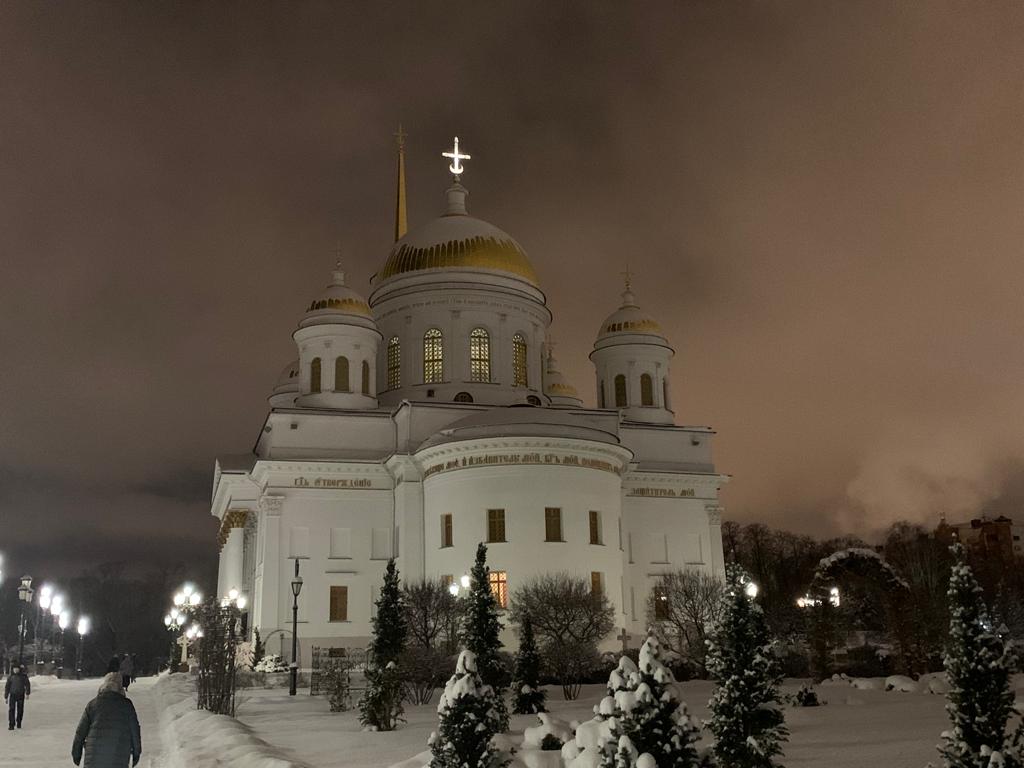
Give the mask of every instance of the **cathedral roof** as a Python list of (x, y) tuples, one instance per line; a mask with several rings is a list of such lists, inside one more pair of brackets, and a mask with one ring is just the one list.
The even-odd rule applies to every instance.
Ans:
[(321, 290), (308, 306), (299, 327), (330, 323), (346, 323), (355, 321), (355, 324), (374, 327), (370, 309), (365, 299), (345, 284), (345, 274), (339, 268), (332, 273), (332, 280), (325, 288)]
[(617, 422), (576, 410), (568, 410), (528, 406), (508, 406), (479, 412), (451, 424), (423, 442), (418, 449), (431, 447), (442, 444), (482, 438), (511, 437), (547, 437), (574, 438), (616, 445), (620, 443), (616, 432)]
[(524, 250), (511, 236), (488, 222), (469, 216), (465, 207), (466, 189), (457, 183), (447, 191), (448, 205), (444, 214), (411, 231), (396, 242), (384, 266), (377, 276), (378, 281), (404, 274), (428, 270), (481, 270), (498, 272), (517, 278), (537, 287), (538, 278)]

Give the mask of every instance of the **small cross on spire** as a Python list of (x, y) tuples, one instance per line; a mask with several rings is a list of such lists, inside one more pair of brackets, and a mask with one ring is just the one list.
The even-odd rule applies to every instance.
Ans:
[(461, 160), (466, 160), (471, 159), (471, 155), (467, 154), (463, 154), (459, 152), (459, 139), (456, 135), (454, 138), (454, 148), (452, 152), (443, 152), (441, 156), (452, 159), (453, 163), (449, 166), (449, 170), (454, 176), (457, 182), (464, 169), (461, 164)]
[(398, 131), (392, 135), (396, 138), (398, 148), (400, 151), (404, 150), (406, 136), (409, 135), (404, 132), (401, 122), (400, 124), (399, 122)]
[(626, 291), (631, 291), (631, 286), (632, 274), (630, 270), (628, 264), (624, 271), (620, 273), (624, 278), (625, 287)]

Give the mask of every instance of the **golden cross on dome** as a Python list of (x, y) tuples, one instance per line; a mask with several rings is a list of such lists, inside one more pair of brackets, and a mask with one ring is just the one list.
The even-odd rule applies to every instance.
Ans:
[(471, 159), (471, 155), (467, 154), (463, 154), (459, 152), (459, 139), (456, 135), (454, 138), (454, 148), (452, 152), (443, 152), (441, 156), (452, 159), (452, 163), (449, 167), (450, 172), (458, 179), (464, 169), (461, 164), (461, 160), (466, 160)]
[(624, 278), (626, 292), (631, 290), (631, 284), (632, 274), (630, 270), (628, 264), (624, 271), (620, 273)]

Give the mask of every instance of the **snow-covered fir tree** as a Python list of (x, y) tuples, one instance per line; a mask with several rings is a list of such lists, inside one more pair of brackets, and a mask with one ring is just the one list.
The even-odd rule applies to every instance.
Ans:
[(494, 690), (502, 732), (508, 729), (508, 713), (504, 698), (506, 671), (499, 654), (502, 648), (500, 637), (501, 625), (499, 617), (499, 606), (489, 583), (489, 568), (486, 563), (487, 547), (482, 543), (478, 545), (474, 566), (470, 573), (471, 580), (463, 626), (463, 637), (465, 648), (474, 654), (477, 669), (482, 680)]
[(946, 768), (988, 768), (992, 766), (1020, 767), (1022, 763), (1020, 750), (1021, 731), (1008, 740), (1005, 727), (1012, 712), (1014, 696), (1009, 683), (1015, 664), (1012, 649), (994, 630), (979, 586), (967, 562), (963, 546), (957, 543), (950, 548), (954, 558), (948, 592), (950, 631), (944, 662), (949, 688), (946, 708), (952, 722), (952, 730), (943, 733), (943, 742), (939, 748)]
[(508, 762), (508, 757), (493, 745), (493, 737), (502, 730), (501, 714), (497, 706), (499, 701), (494, 690), (481, 679), (475, 654), (465, 649), (459, 656), (454, 675), (448, 680), (438, 706), (439, 721), (438, 730), (431, 734), (429, 743), (432, 756), (430, 768), (499, 768)]
[(361, 723), (369, 729), (385, 731), (393, 730), (401, 719), (404, 710), (402, 704), (404, 682), (399, 663), (406, 644), (407, 629), (397, 568), (392, 558), (387, 564), (380, 596), (376, 602), (377, 612), (373, 620), (373, 638), (370, 645), (370, 658), (365, 672), (366, 688), (359, 704)]
[(638, 665), (634, 666), (626, 656), (609, 677), (608, 691), (611, 702), (606, 699), (599, 707), (598, 716), (609, 719), (611, 739), (603, 746), (601, 768), (632, 768), (652, 763), (673, 768), (687, 768), (703, 764), (695, 746), (700, 731), (688, 713), (685, 705), (677, 697), (673, 675), (661, 658), (660, 642), (651, 632), (640, 650)]
[(520, 628), (520, 644), (516, 659), (512, 685), (513, 695), (513, 713), (518, 714), (532, 714), (546, 711), (545, 704), (546, 695), (539, 683), (541, 659), (535, 640), (531, 623), (528, 615), (522, 622)]
[(708, 671), (719, 683), (710, 701), (711, 717), (707, 724), (715, 737), (714, 753), (722, 768), (765, 768), (773, 765), (773, 758), (781, 753), (781, 744), (787, 736), (778, 688), (782, 678), (762, 610), (749, 593), (750, 580), (738, 565), (727, 567), (726, 586), (720, 617), (708, 641)]

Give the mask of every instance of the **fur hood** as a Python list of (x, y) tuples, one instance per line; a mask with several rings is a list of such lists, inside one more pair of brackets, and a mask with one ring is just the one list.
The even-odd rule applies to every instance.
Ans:
[(122, 683), (122, 676), (118, 673), (108, 673), (102, 680), (101, 684), (98, 691), (98, 695), (110, 692), (115, 692), (124, 695), (124, 689)]

